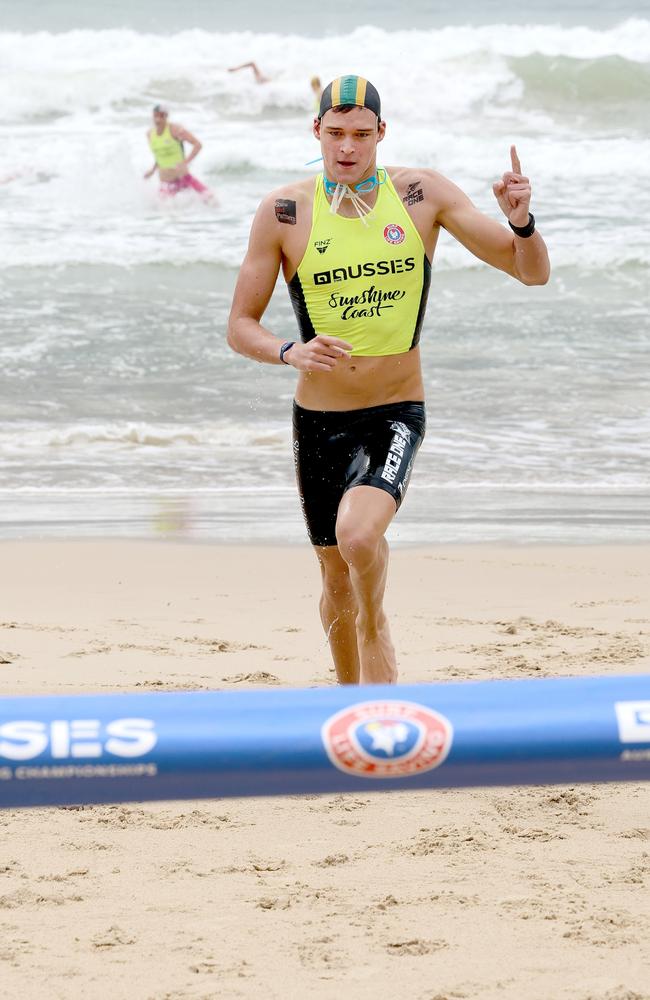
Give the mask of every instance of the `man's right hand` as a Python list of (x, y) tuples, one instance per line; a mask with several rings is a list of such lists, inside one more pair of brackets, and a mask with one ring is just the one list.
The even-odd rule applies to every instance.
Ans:
[(325, 335), (318, 335), (305, 343), (297, 342), (284, 354), (284, 360), (290, 365), (300, 371), (308, 372), (315, 371), (332, 371), (342, 358), (348, 359), (351, 357), (352, 345), (338, 338)]

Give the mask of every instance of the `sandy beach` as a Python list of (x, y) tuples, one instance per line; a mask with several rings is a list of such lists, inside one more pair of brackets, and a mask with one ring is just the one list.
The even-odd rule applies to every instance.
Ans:
[[(650, 786), (620, 784), (143, 804), (0, 812), (0, 967), (6, 993), (31, 998), (333, 998), (339, 996), (466, 1000), (644, 1000), (650, 996)], [(329, 685), (334, 678), (317, 616), (318, 570), (309, 547), (238, 547), (159, 542), (1, 542), (0, 682), (3, 695)], [(387, 600), (404, 683), (473, 679), (650, 673), (650, 546), (556, 547), (452, 546), (394, 551)]]
[[(204, 731), (240, 751), (232, 697), (221, 728), (201, 692), (240, 692), (265, 703), (304, 686), (321, 704), (340, 695), (318, 612), (320, 573), (306, 537), (297, 486), (291, 423), (297, 372), (252, 346), (257, 317), (280, 344), (327, 333), (344, 338), (365, 364), (330, 390), (337, 410), (422, 396), (412, 362), (420, 352), (428, 420), (406, 500), (387, 533), (392, 553), (386, 601), (402, 684), (462, 684), (522, 678), (537, 699), (538, 678), (610, 677), (650, 676), (649, 140), (650, 16), (648, 5), (622, 0), (441, 1), (400, 6), (385, 0), (275, 6), (259, 0), (244, 4), (27, 1), (3, 5), (0, 205), (10, 220), (0, 270), (3, 322), (0, 364), (0, 1000), (622, 1000), (650, 1000), (650, 781), (639, 781), (648, 750), (633, 746), (635, 782), (361, 792), (14, 808), (18, 796), (75, 769), (111, 779), (159, 765), (136, 762), (128, 726), (159, 736), (145, 714), (124, 711), (122, 693), (169, 705), (171, 735), (192, 733), (193, 764), (212, 765), (169, 693), (206, 708)], [(314, 135), (315, 74), (325, 88), (342, 75), (358, 74), (355, 101), (376, 86), (387, 127), (340, 130), (353, 152), (334, 156), (337, 131)], [(10, 696), (118, 695), (119, 713), (106, 725), (71, 701), (48, 726), (8, 727)], [(527, 244), (507, 224), (526, 215), (494, 194), (517, 160), (531, 185), (536, 234)], [(361, 221), (310, 211), (341, 178), (361, 189), (372, 216)], [(364, 732), (388, 758), (399, 743), (418, 758), (449, 746), (406, 726)], [(315, 731), (304, 710), (282, 707), (272, 718), (306, 766), (311, 760), (288, 719)], [(160, 167), (181, 171), (190, 170), (216, 197), (208, 203), (193, 189), (161, 190)], [(536, 701), (538, 727), (520, 710), (511, 714), (548, 758), (547, 710)], [(232, 298), (249, 248), (240, 339), (232, 337)], [(149, 139), (158, 105), (189, 140)], [(246, 712), (254, 768), (277, 759), (260, 753), (263, 725)], [(639, 704), (623, 706), (629, 732), (646, 737)], [(527, 179), (507, 193), (527, 205)], [(585, 730), (572, 718), (566, 739), (583, 740)], [(183, 792), (207, 791), (182, 773)], [(103, 747), (118, 760), (91, 764)], [(471, 721), (484, 726), (484, 702)]]

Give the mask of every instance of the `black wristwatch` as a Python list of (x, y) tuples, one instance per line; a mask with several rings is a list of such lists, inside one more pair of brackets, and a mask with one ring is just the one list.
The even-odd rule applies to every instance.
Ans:
[(295, 342), (293, 341), (287, 341), (282, 344), (279, 353), (280, 360), (285, 364), (289, 364), (285, 359), (285, 354), (294, 346)]

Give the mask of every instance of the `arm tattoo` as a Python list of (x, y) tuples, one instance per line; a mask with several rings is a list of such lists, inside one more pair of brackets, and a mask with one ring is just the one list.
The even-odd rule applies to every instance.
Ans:
[(296, 202), (293, 200), (279, 199), (275, 201), (275, 213), (277, 221), (291, 225), (296, 225), (297, 218), (296, 211)]
[(413, 205), (424, 200), (423, 191), (421, 184), (423, 183), (419, 180), (408, 185), (405, 196), (404, 195), (403, 200), (408, 206)]

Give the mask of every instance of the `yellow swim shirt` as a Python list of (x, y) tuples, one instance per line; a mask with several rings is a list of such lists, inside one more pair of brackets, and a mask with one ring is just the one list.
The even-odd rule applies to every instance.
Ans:
[(183, 144), (172, 135), (168, 123), (163, 131), (160, 135), (155, 128), (151, 129), (149, 133), (149, 143), (156, 162), (159, 168), (166, 169), (173, 168), (183, 161), (184, 157), (184, 153)]
[(406, 353), (418, 344), (430, 282), (431, 268), (421, 237), (386, 172), (377, 172), (386, 179), (379, 185), (376, 203), (371, 213), (366, 216), (367, 226), (360, 219), (331, 214), (321, 175), (316, 181), (311, 231), (305, 253), (288, 287), (303, 343), (320, 334), (340, 337), (353, 346), (353, 354), (359, 356), (382, 356)]

